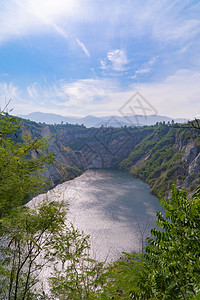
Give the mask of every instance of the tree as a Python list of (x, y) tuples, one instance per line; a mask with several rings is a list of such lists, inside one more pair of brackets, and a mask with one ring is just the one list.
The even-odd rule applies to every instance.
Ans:
[[(35, 212), (28, 211), (28, 208), (23, 206), (33, 196), (42, 191), (46, 185), (46, 181), (42, 174), (44, 165), (53, 161), (53, 153), (47, 154), (43, 151), (47, 148), (47, 139), (34, 138), (28, 137), (21, 137), (19, 133), (20, 127), (20, 121), (15, 117), (7, 115), (9, 113), (0, 112), (0, 238), (1, 242), (0, 255), (0, 273), (1, 299), (24, 299), (28, 291), (30, 272), (28, 265), (33, 265), (32, 257), (34, 251), (39, 251), (37, 239), (31, 236), (37, 233), (40, 237), (40, 231), (37, 224), (41, 225), (38, 214)], [(22, 291), (21, 287), (27, 271), (27, 277), (25, 292), (19, 295)]]
[(158, 299), (191, 299), (191, 297), (195, 295), (200, 287), (199, 283), (200, 281), (200, 217), (199, 213), (200, 209), (200, 197), (198, 192), (192, 198), (188, 198), (186, 191), (179, 190), (172, 186), (172, 198), (167, 200), (162, 200), (162, 204), (166, 212), (166, 218), (160, 213), (157, 214), (158, 218), (157, 224), (164, 230), (153, 229), (152, 232), (153, 238), (149, 238), (150, 245), (146, 249), (146, 260), (151, 264), (151, 277), (153, 289), (152, 291)]
[[(30, 299), (36, 299), (40, 293), (44, 295), (43, 287), (39, 284), (39, 274), (44, 271), (53, 258), (50, 254), (51, 245), (56, 238), (59, 232), (65, 228), (64, 222), (66, 214), (66, 210), (63, 203), (55, 202), (45, 202), (34, 209), (30, 209), (27, 207), (18, 208), (17, 210), (13, 211), (11, 215), (1, 219), (0, 250), (0, 299), (13, 299), (17, 300)], [(37, 283), (37, 289), (34, 288)]]
[(162, 229), (152, 229), (152, 237), (148, 239), (149, 244), (145, 249), (144, 259), (140, 259), (134, 254), (125, 254), (125, 259), (114, 264), (111, 279), (111, 287), (107, 292), (112, 291), (112, 296), (116, 295), (114, 299), (160, 299), (192, 299), (197, 295), (200, 288), (200, 195), (200, 187), (191, 199), (189, 198), (185, 190), (179, 190), (172, 186), (172, 195), (170, 199), (160, 201), (165, 209), (165, 216), (159, 212), (157, 215), (157, 225)]
[(2, 112), (0, 114), (0, 218), (8, 214), (14, 209), (24, 204), (35, 195), (43, 191), (46, 183), (46, 179), (42, 176), (44, 165), (53, 161), (53, 153), (46, 154), (44, 151), (47, 147), (47, 138), (40, 139), (40, 138), (23, 137), (21, 141), (18, 131), (20, 127), (19, 120), (16, 118)]
[(34, 209), (30, 209), (26, 204), (29, 199), (36, 194), (42, 191), (46, 183), (45, 179), (42, 175), (44, 165), (53, 161), (53, 154), (47, 154), (43, 151), (47, 148), (47, 139), (43, 139), (27, 137), (21, 138), (17, 132), (19, 128), (19, 120), (1, 112), (0, 117), (0, 231), (0, 299), (17, 300), (49, 299), (50, 294), (47, 295), (41, 281), (40, 273), (45, 271), (50, 265), (54, 265), (55, 273), (51, 280), (52, 284), (52, 297), (57, 296), (62, 299), (63, 295), (75, 299), (85, 299), (92, 295), (96, 294), (98, 282), (102, 265), (89, 257), (89, 237), (85, 235), (77, 229), (71, 224), (66, 225), (67, 204), (62, 202), (50, 201), (48, 199)]
[(126, 300), (131, 299), (144, 299), (140, 298), (143, 293), (139, 286), (141, 274), (143, 274), (145, 270), (145, 262), (143, 256), (143, 254), (139, 254), (134, 252), (128, 253), (123, 252), (120, 258), (113, 263), (110, 263), (107, 268), (105, 284), (102, 289), (102, 294), (100, 299), (104, 300), (109, 299), (122, 299)]
[(54, 266), (54, 274), (50, 278), (50, 282), (52, 299), (67, 300), (65, 299), (82, 300), (88, 299), (86, 300), (102, 299), (101, 296), (104, 287), (107, 283), (107, 271), (103, 262), (99, 262), (91, 258), (89, 251), (90, 247), (89, 240), (89, 236), (84, 237), (82, 233), (77, 230), (76, 231), (72, 225), (72, 234), (68, 234), (64, 236), (60, 236), (56, 243), (53, 247), (53, 249), (57, 263)]

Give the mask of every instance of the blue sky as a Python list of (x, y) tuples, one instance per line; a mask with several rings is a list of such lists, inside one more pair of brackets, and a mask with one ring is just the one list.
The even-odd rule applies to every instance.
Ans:
[(26, 114), (36, 111), (56, 113), (64, 115), (81, 116), (92, 114), (97, 116), (114, 115), (120, 115), (120, 109), (136, 91), (140, 92), (154, 110), (148, 113), (155, 112), (172, 117), (178, 117), (191, 118), (200, 116), (200, 1), (182, 0), (137, 0), (94, 0), (9, 0), (5, 1), (0, 0), (0, 89), (1, 109), (7, 100), (11, 99), (10, 106), (15, 114)]

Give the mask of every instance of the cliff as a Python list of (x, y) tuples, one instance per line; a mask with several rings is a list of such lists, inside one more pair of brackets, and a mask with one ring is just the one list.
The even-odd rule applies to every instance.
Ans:
[(200, 168), (200, 129), (184, 128), (161, 124), (156, 127), (154, 131), (143, 139), (134, 149), (127, 158), (120, 163), (120, 168), (129, 172), (134, 176), (141, 178), (149, 184), (153, 192), (157, 195), (165, 196), (169, 193), (172, 183), (175, 183), (177, 187), (186, 189), (190, 192), (194, 191), (200, 182), (199, 174)]
[(154, 126), (111, 128), (113, 127), (87, 128), (82, 125), (72, 125), (68, 124), (56, 125), (49, 125), (23, 120), (21, 122), (20, 136), (29, 135), (50, 138), (48, 152), (54, 152), (56, 163), (49, 165), (45, 171), (45, 176), (49, 179), (52, 186), (80, 175), (84, 171), (90, 168), (108, 169), (119, 168), (129, 172), (134, 176), (141, 178), (149, 184), (154, 194), (166, 196), (170, 190), (172, 183), (175, 183), (178, 187), (187, 189), (192, 192), (199, 185), (200, 155), (200, 130), (180, 127), (161, 123)]
[(106, 127), (96, 128), (86, 128), (86, 126), (65, 124), (59, 125), (49, 125), (33, 122), (26, 120), (21, 120), (20, 136), (31, 135), (34, 137), (41, 137), (52, 138), (48, 141), (49, 146), (47, 151), (55, 154), (56, 163), (47, 166), (44, 174), (50, 181), (52, 187), (61, 182), (75, 177), (81, 174), (81, 172), (91, 168), (98, 168), (102, 169), (118, 168), (120, 162), (129, 155), (129, 154), (136, 145), (141, 142), (144, 137), (154, 130), (152, 127), (136, 128), (129, 128), (125, 127), (119, 128)]

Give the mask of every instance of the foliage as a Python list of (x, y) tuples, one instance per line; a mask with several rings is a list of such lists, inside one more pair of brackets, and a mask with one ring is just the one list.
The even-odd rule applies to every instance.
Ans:
[(158, 299), (191, 299), (192, 295), (195, 294), (199, 287), (200, 277), (200, 263), (199, 259), (200, 255), (200, 250), (199, 246), (200, 242), (200, 218), (199, 214), (200, 206), (200, 197), (187, 198), (187, 192), (176, 189), (173, 185), (171, 199), (163, 200), (162, 203), (166, 211), (166, 218), (160, 213), (157, 214), (158, 219), (157, 224), (164, 229), (160, 231), (156, 229), (152, 230), (152, 235), (155, 237), (149, 239), (150, 246), (146, 247), (146, 259), (150, 262), (153, 267), (151, 276), (154, 287), (154, 291)]
[(44, 165), (53, 161), (53, 153), (45, 154), (43, 150), (47, 147), (46, 143), (47, 139), (43, 138), (43, 139), (27, 137), (23, 137), (23, 142), (15, 142), (13, 137), (17, 138), (16, 132), (19, 127), (19, 121), (15, 118), (1, 112), (0, 117), (0, 200), (0, 217), (1, 217), (11, 212), (11, 210), (24, 204), (34, 195), (42, 191), (45, 185), (45, 180), (42, 175)]
[[(17, 300), (26, 299), (49, 299), (50, 295), (46, 295), (42, 285), (40, 272), (44, 275), (49, 266), (53, 264), (56, 271), (54, 276), (52, 288), (53, 298), (62, 283), (60, 277), (63, 273), (59, 266), (67, 266), (66, 277), (69, 287), (70, 292), (65, 288), (65, 295), (72, 295), (72, 290), (74, 298), (77, 292), (77, 299), (80, 299), (80, 288), (83, 295), (91, 293), (91, 284), (95, 288), (102, 265), (89, 258), (88, 250), (89, 248), (88, 236), (79, 231), (71, 224), (66, 225), (66, 221), (67, 206), (62, 202), (55, 202), (43, 201), (43, 203), (33, 209), (23, 205), (34, 195), (41, 192), (46, 180), (42, 177), (43, 166), (53, 160), (53, 154), (46, 154), (42, 151), (47, 147), (46, 143), (48, 139), (25, 137), (19, 139), (17, 133), (20, 124), (17, 118), (1, 113), (0, 124), (0, 211), (1, 218), (0, 226), (0, 299), (13, 299)], [(78, 170), (74, 168), (67, 168), (70, 177), (76, 176)], [(86, 290), (86, 284), (90, 278), (91, 282)], [(60, 298), (63, 294), (60, 290)], [(95, 277), (90, 277), (93, 273)]]
[(166, 211), (165, 216), (161, 213), (157, 213), (157, 225), (162, 229), (152, 229), (152, 237), (148, 239), (149, 244), (146, 248), (144, 257), (134, 254), (127, 254), (120, 260), (114, 263), (108, 276), (108, 284), (104, 290), (106, 297), (101, 299), (139, 299), (146, 300), (155, 299), (164, 300), (189, 299), (198, 299), (198, 293), (200, 289), (200, 217), (199, 213), (200, 209), (200, 193), (198, 189), (192, 198), (188, 198), (186, 191), (176, 189), (173, 185), (171, 199), (163, 200), (161, 202)]
[[(8, 217), (1, 219), (1, 231), (0, 240), (1, 244), (0, 251), (0, 299), (13, 299), (20, 300), (27, 299), (31, 300), (36, 299), (77, 299), (95, 299), (100, 293), (100, 288), (105, 281), (104, 279), (103, 264), (90, 258), (89, 253), (89, 236), (86, 236), (71, 224), (66, 224), (66, 218), (67, 208), (66, 203), (46, 200), (41, 204), (32, 209), (24, 207), (15, 211)], [(50, 279), (51, 291), (48, 291), (47, 284), (47, 275), (50, 269), (53, 273)]]
[(125, 299), (123, 300), (131, 299), (135, 299), (136, 294), (141, 294), (143, 293), (139, 286), (140, 279), (141, 275), (145, 270), (145, 263), (142, 254), (138, 254), (134, 252), (128, 253), (123, 252), (120, 258), (113, 263), (109, 264), (107, 268), (106, 279), (107, 284), (103, 288), (102, 294), (100, 299)]
[[(187, 176), (187, 171), (188, 167), (187, 162), (182, 162), (182, 151), (175, 149), (175, 144), (180, 138), (183, 147), (192, 139), (196, 142), (196, 146), (199, 147), (199, 140), (200, 134), (198, 130), (193, 129), (193, 130), (186, 128), (179, 128), (167, 125), (161, 124), (159, 126), (155, 127), (153, 132), (144, 138), (135, 148), (130, 154), (128, 158), (124, 159), (120, 164), (121, 169), (129, 171), (132, 175), (140, 178), (146, 181), (150, 185), (152, 193), (156, 194), (159, 196), (166, 196), (170, 190), (172, 184), (177, 183), (178, 187), (182, 185)], [(191, 186), (194, 192), (197, 185)]]
[[(53, 242), (59, 233), (65, 227), (64, 222), (66, 214), (66, 210), (63, 203), (53, 202), (45, 202), (34, 209), (29, 209), (27, 206), (16, 210), (8, 216), (1, 219), (0, 250), (0, 268), (1, 272), (0, 279), (0, 299), (37, 299), (40, 288), (38, 275), (45, 270), (45, 266), (53, 260), (53, 256), (50, 256), (50, 249)], [(33, 289), (37, 283), (37, 291)]]
[(92, 300), (95, 299), (101, 299), (102, 289), (106, 283), (107, 277), (105, 270), (104, 263), (98, 262), (90, 257), (89, 250), (88, 238), (80, 240), (81, 234), (79, 238), (76, 234), (77, 241), (73, 250), (68, 251), (67, 247), (68, 248), (72, 248), (72, 243), (68, 244), (65, 239), (63, 240), (59, 239), (58, 244), (56, 248), (56, 259), (58, 263), (54, 267), (54, 276), (50, 277), (50, 282), (52, 299), (61, 299), (59, 300), (71, 299), (75, 300), (88, 299)]
[(61, 172), (63, 181), (65, 181), (73, 179), (78, 176), (80, 176), (83, 172), (79, 169), (74, 167), (68, 166), (65, 165), (60, 163), (56, 162), (56, 166), (60, 172)]

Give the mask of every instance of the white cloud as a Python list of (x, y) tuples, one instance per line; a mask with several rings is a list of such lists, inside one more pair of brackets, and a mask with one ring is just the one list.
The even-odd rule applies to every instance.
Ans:
[[(200, 103), (199, 99), (200, 91), (200, 72), (187, 70), (180, 70), (160, 82), (133, 84), (127, 89), (120, 88), (118, 80), (102, 79), (91, 79), (79, 80), (72, 83), (68, 83), (62, 80), (52, 85), (47, 86), (34, 85), (29, 88), (29, 98), (27, 93), (22, 96), (22, 91), (20, 91), (21, 99), (17, 93), (17, 87), (0, 84), (0, 95), (4, 96), (8, 94), (8, 90), (13, 92), (9, 96), (13, 95), (12, 107), (19, 113), (22, 114), (33, 111), (52, 112), (64, 115), (71, 115), (84, 116), (90, 114), (98, 116), (113, 115), (119, 114), (119, 110), (126, 101), (138, 90), (158, 112), (158, 114), (164, 115), (175, 118), (177, 117), (192, 118), (199, 116), (200, 108)], [(43, 102), (42, 105), (41, 98)]]
[(101, 65), (101, 69), (111, 69), (115, 71), (123, 71), (125, 70), (125, 66), (128, 64), (128, 60), (125, 51), (120, 49), (116, 49), (108, 52), (106, 60), (102, 60), (100, 61)]
[(154, 65), (157, 59), (157, 57), (152, 57), (147, 63), (148, 66), (151, 67)]
[(144, 68), (136, 70), (135, 74), (140, 74), (149, 73), (151, 69), (149, 68)]
[[(85, 9), (82, 5), (80, 5), (81, 0), (66, 1), (64, 0), (42, 0), (44, 1), (36, 0), (9, 0), (4, 3), (0, 5), (0, 41), (1, 43), (11, 39), (20, 37), (24, 37), (28, 35), (39, 35), (49, 33), (53, 31), (69, 41), (76, 41), (76, 43), (85, 54), (89, 57), (89, 53), (85, 45), (76, 37), (77, 35), (73, 33), (69, 25), (69, 24), (74, 22), (74, 20), (83, 20), (88, 14)], [(68, 31), (64, 28), (69, 28)]]
[[(187, 0), (177, 1), (166, 0), (164, 1), (155, 0), (143, 1), (133, 0), (115, 1), (109, 1), (105, 2), (86, 0), (42, 0), (7, 0), (0, 3), (0, 43), (4, 42), (8, 40), (33, 35), (52, 34), (52, 30), (70, 42), (77, 44), (84, 53), (88, 56), (89, 52), (85, 44), (82, 32), (86, 25), (90, 39), (90, 49), (96, 46), (97, 40), (103, 44), (110, 45), (110, 41), (116, 38), (126, 38), (131, 39), (135, 37), (143, 37), (147, 36), (151, 39), (165, 43), (180, 43), (182, 48), (186, 45), (200, 33), (200, 22), (199, 18), (200, 8), (200, 3), (194, 5)], [(120, 70), (124, 65), (115, 57), (117, 53), (110, 53), (110, 59), (108, 58), (102, 64), (102, 69), (105, 69), (105, 64), (113, 62), (113, 69)], [(96, 34), (96, 30), (93, 30), (94, 26), (99, 34), (97, 39)], [(126, 59), (122, 53), (121, 60)]]
[(79, 0), (68, 1), (64, 0), (7, 0), (0, 3), (0, 36), (2, 41), (17, 36), (23, 36), (27, 34), (39, 34), (47, 30), (46, 25), (49, 25), (62, 34), (68, 36), (73, 31), (77, 37), (76, 26), (82, 22), (99, 25), (105, 39), (116, 36), (141, 36), (149, 34), (154, 38), (165, 42), (170, 40), (175, 41), (181, 40), (185, 41), (192, 38), (200, 32), (200, 21), (199, 20), (200, 4), (193, 5), (192, 2), (187, 9), (188, 4), (188, 0), (176, 1), (167, 0), (163, 1), (153, 0), (145, 1), (131, 0), (117, 1), (110, 1), (102, 3), (101, 1)]
[(8, 84), (8, 83), (3, 82), (1, 83), (0, 84), (0, 93), (1, 105), (1, 109), (3, 109), (5, 102), (6, 102), (15, 98), (18, 98), (18, 87), (14, 86), (12, 82)]
[(100, 64), (101, 66), (100, 67), (102, 70), (106, 70), (108, 68), (106, 62), (104, 60), (100, 60)]
[[(119, 8), (118, 17), (124, 26), (123, 34), (126, 34), (126, 36), (143, 36), (147, 35), (152, 38), (156, 40), (162, 41), (162, 43), (170, 43), (168, 42), (177, 43), (185, 43), (194, 38), (198, 34), (200, 33), (200, 22), (199, 18), (200, 8), (200, 2), (196, 5), (192, 3), (189, 4), (188, 0), (176, 1), (167, 0), (163, 1), (156, 0), (142, 1), (135, 1), (137, 0), (131, 2), (126, 0)], [(128, 8), (127, 3), (129, 3)]]

